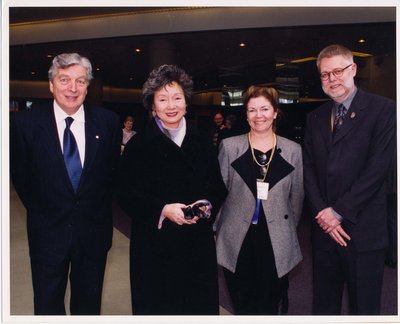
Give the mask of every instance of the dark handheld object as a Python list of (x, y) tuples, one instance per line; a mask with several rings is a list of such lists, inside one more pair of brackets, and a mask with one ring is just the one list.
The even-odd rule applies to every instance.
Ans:
[(184, 213), (184, 218), (188, 220), (192, 219), (196, 216), (198, 216), (200, 218), (208, 218), (209, 216), (208, 214), (203, 211), (200, 207), (206, 207), (208, 206), (204, 203), (197, 203), (192, 206), (190, 206), (183, 208), (182, 209)]

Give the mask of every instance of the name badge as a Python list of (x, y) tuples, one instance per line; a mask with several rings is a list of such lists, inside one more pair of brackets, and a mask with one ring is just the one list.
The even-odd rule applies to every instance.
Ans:
[(257, 181), (257, 198), (261, 200), (267, 200), (268, 196), (269, 183), (264, 182), (260, 181)]

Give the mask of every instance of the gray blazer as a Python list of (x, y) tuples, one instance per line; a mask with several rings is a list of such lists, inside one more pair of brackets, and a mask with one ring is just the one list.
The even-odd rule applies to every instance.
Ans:
[[(277, 148), (275, 152), (278, 166), (274, 171), (274, 183), (270, 183), (268, 199), (262, 202), (276, 263), (278, 277), (284, 276), (302, 260), (302, 256), (298, 240), (296, 228), (300, 220), (304, 196), (303, 181), (302, 150), (300, 145), (283, 137), (277, 136)], [(219, 160), (222, 176), (229, 193), (218, 214), (214, 226), (216, 233), (216, 243), (218, 264), (235, 273), (239, 253), (246, 234), (250, 226), (253, 214), (255, 210), (256, 184), (251, 174), (253, 163), (247, 134), (225, 139), (221, 142), (219, 152)]]

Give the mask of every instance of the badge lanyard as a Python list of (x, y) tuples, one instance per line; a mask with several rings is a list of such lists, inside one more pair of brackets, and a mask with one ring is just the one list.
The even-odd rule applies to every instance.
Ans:
[(253, 160), (256, 164), (262, 168), (266, 168), (264, 175), (262, 179), (257, 179), (257, 194), (256, 207), (255, 211), (253, 215), (252, 223), (257, 225), (258, 221), (258, 217), (260, 206), (260, 200), (267, 200), (268, 197), (269, 183), (264, 182), (266, 178), (275, 150), (276, 142), (276, 135), (274, 134), (273, 140), (273, 145), (270, 157), (267, 163), (263, 164), (265, 165), (259, 163), (256, 158), (254, 153), (254, 149), (251, 141), (250, 132), (249, 132), (248, 136)]

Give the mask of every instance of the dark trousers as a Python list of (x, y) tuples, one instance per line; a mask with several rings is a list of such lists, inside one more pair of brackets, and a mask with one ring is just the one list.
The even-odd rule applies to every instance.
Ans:
[(61, 260), (46, 260), (42, 258), (31, 257), (31, 265), (34, 296), (34, 311), (35, 315), (66, 315), (64, 300), (69, 273), (71, 290), (70, 307), (70, 311), (71, 315), (100, 315), (102, 289), (106, 260), (106, 256), (101, 260), (94, 260), (88, 255), (84, 253), (84, 249), (76, 245), (72, 247), (69, 255), (65, 258)]
[(276, 268), (273, 252), (264, 215), (261, 216), (257, 225), (251, 225), (241, 248), (235, 274), (224, 268), (224, 273), (227, 285), (232, 301), (236, 315), (276, 315), (279, 311), (279, 304), (288, 285), (287, 277), (278, 278)]
[(388, 194), (387, 200), (388, 202), (388, 225), (389, 241), (389, 245), (386, 257), (387, 261), (392, 263), (393, 265), (397, 265), (397, 193)]
[(343, 290), (346, 282), (347, 285), (349, 300), (349, 309), (350, 315), (379, 315), (380, 311), (380, 304), (384, 265), (385, 253), (385, 249), (365, 252), (355, 252), (351, 244), (345, 248), (337, 246), (333, 251), (313, 251), (313, 315), (340, 315), (341, 311)]

